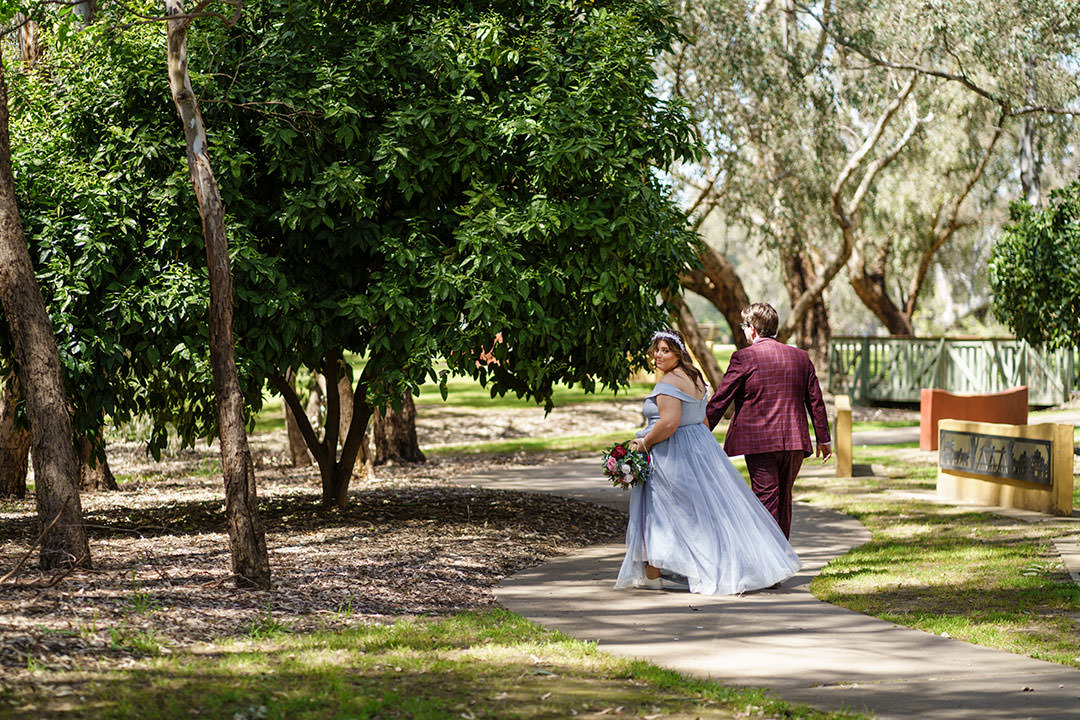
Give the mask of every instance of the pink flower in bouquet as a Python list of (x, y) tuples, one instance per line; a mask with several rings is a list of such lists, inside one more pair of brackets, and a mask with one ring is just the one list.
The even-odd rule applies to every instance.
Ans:
[(613, 456), (607, 459), (606, 466), (609, 471), (614, 472), (617, 466), (617, 459)]

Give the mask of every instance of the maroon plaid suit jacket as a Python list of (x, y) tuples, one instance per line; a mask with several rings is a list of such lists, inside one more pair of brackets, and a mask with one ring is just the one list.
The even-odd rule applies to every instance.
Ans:
[(725, 452), (731, 456), (801, 449), (807, 457), (813, 452), (808, 430), (807, 410), (812, 417), (818, 444), (831, 442), (827, 415), (815, 370), (806, 351), (780, 343), (773, 338), (762, 338), (753, 344), (734, 353), (719, 387), (707, 405), (707, 421), (710, 428), (715, 427), (732, 401), (736, 404), (724, 445)]

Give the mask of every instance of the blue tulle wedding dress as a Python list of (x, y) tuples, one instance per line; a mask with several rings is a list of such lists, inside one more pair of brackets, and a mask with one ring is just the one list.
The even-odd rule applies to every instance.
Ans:
[(651, 465), (647, 483), (632, 486), (626, 540), (627, 548), (615, 588), (657, 586), (644, 575), (646, 561), (668, 574), (685, 576), (691, 592), (706, 594), (733, 594), (769, 587), (795, 574), (802, 564), (768, 510), (761, 504), (704, 423), (709, 390), (699, 399), (660, 381), (647, 398), (642, 409), (648, 425), (636, 435), (642, 438), (659, 419), (658, 395), (669, 395), (682, 401), (681, 426), (666, 440), (655, 444), (651, 451)]

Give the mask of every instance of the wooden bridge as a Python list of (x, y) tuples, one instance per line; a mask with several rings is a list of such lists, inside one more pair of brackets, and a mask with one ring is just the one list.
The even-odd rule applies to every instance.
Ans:
[(958, 393), (979, 393), (994, 392), (1021, 385), (1027, 385), (1030, 405), (1049, 406), (1068, 401), (1072, 392), (1080, 389), (1080, 349), (1049, 351), (1035, 349), (1025, 342), (1014, 339), (981, 339), (844, 337), (836, 336), (830, 341), (828, 352), (828, 388), (830, 392), (848, 394), (856, 404), (868, 405), (878, 402), (919, 403), (921, 388), (936, 388)]

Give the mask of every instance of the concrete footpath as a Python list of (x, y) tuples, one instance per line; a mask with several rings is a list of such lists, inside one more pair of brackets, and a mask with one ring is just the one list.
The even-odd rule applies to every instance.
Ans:
[[(621, 544), (594, 546), (509, 577), (495, 591), (500, 602), (510, 610), (579, 639), (596, 641), (602, 650), (622, 656), (646, 659), (683, 673), (714, 679), (725, 685), (768, 688), (775, 696), (827, 710), (856, 709), (884, 718), (1045, 719), (1080, 719), (1080, 670), (985, 648), (905, 628), (820, 602), (807, 591), (808, 583), (827, 561), (870, 539), (868, 531), (854, 518), (798, 503), (794, 512), (792, 543), (805, 564), (801, 572), (778, 589), (718, 597), (654, 590), (613, 590), (624, 548)], [(483, 487), (550, 492), (626, 510), (627, 494), (603, 484), (595, 458), (539, 467), (494, 470), (458, 480)], [(835, 473), (834, 465), (823, 466), (809, 459), (802, 475)]]

